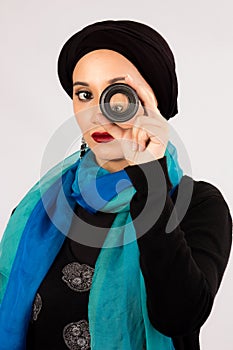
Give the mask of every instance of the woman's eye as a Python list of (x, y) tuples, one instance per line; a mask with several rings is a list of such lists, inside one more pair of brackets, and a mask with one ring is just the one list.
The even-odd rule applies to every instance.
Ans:
[(93, 98), (91, 93), (88, 91), (79, 91), (74, 94), (77, 95), (79, 99), (79, 100), (84, 101), (89, 100)]

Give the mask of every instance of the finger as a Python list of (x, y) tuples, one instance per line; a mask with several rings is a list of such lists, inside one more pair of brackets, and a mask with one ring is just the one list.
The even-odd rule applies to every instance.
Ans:
[(144, 150), (146, 146), (146, 143), (149, 138), (148, 134), (146, 129), (141, 125), (140, 118), (138, 118), (137, 122), (134, 127), (133, 132), (134, 139), (137, 144), (137, 151), (141, 151), (140, 152)]
[(162, 119), (149, 116), (149, 117), (144, 116), (140, 116), (137, 121), (137, 125), (147, 131), (150, 137), (159, 133), (162, 134), (164, 131), (165, 133), (168, 128), (169, 130), (169, 124), (167, 120), (163, 118)]
[(134, 129), (138, 130), (137, 133), (137, 137), (138, 143), (142, 145), (144, 149), (144, 147), (149, 139), (154, 137), (155, 135), (159, 135), (161, 138), (164, 133), (166, 134), (167, 125), (158, 120), (151, 117), (141, 116), (142, 117), (138, 118), (137, 122), (135, 125)]
[(159, 142), (159, 139), (157, 139), (156, 143), (151, 141), (148, 146), (147, 149), (147, 151), (154, 155), (155, 158), (158, 159), (163, 157), (165, 153), (167, 145), (167, 142)]
[(115, 124), (111, 122), (106, 118), (104, 116), (102, 113), (98, 113), (98, 115), (96, 117), (97, 120), (100, 125), (111, 135), (115, 138), (120, 138), (122, 133), (121, 129)]
[(150, 144), (150, 148), (153, 152), (152, 147), (154, 143), (154, 150), (156, 150), (159, 146), (164, 145), (165, 149), (166, 149), (169, 138), (170, 127), (168, 122), (166, 120), (166, 123), (162, 122), (150, 117), (141, 117), (140, 123), (144, 126), (140, 126), (140, 129), (143, 130), (138, 137), (141, 140), (140, 143), (144, 143), (146, 147)]
[(140, 129), (138, 133), (138, 143), (139, 145), (138, 150), (139, 152), (143, 152), (146, 149), (147, 143), (149, 140), (150, 139), (145, 129)]
[(139, 122), (135, 124), (133, 129), (132, 130), (132, 150), (135, 151), (142, 151), (146, 148), (146, 144), (149, 139), (149, 136), (146, 129), (141, 126)]
[(155, 97), (153, 93), (148, 89), (144, 85), (136, 83), (130, 75), (128, 74), (125, 78), (126, 83), (132, 87), (136, 92), (144, 107), (151, 109), (154, 109), (156, 105), (157, 107), (157, 102)]

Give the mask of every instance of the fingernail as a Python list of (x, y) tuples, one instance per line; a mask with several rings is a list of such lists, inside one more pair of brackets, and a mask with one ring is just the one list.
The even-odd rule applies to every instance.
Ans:
[(133, 77), (132, 79), (131, 75), (127, 74), (126, 76), (126, 80), (127, 78), (128, 80), (133, 81)]

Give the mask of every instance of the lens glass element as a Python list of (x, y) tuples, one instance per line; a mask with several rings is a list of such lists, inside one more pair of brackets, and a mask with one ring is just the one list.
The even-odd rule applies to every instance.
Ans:
[(111, 97), (109, 102), (111, 110), (115, 112), (115, 113), (119, 113), (119, 114), (123, 113), (128, 109), (129, 105), (129, 101), (128, 97), (124, 94), (120, 93), (116, 93)]

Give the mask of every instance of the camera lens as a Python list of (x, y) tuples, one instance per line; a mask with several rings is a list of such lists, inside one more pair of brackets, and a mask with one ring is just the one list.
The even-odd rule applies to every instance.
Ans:
[(118, 92), (111, 96), (109, 103), (110, 107), (111, 110), (115, 112), (120, 114), (125, 112), (127, 110), (129, 101), (128, 97), (125, 94), (121, 93)]
[(137, 112), (139, 105), (139, 99), (136, 92), (129, 85), (120, 83), (116, 83), (107, 87), (102, 93), (100, 99), (100, 107), (101, 111), (110, 121), (115, 122), (124, 122), (131, 119)]

